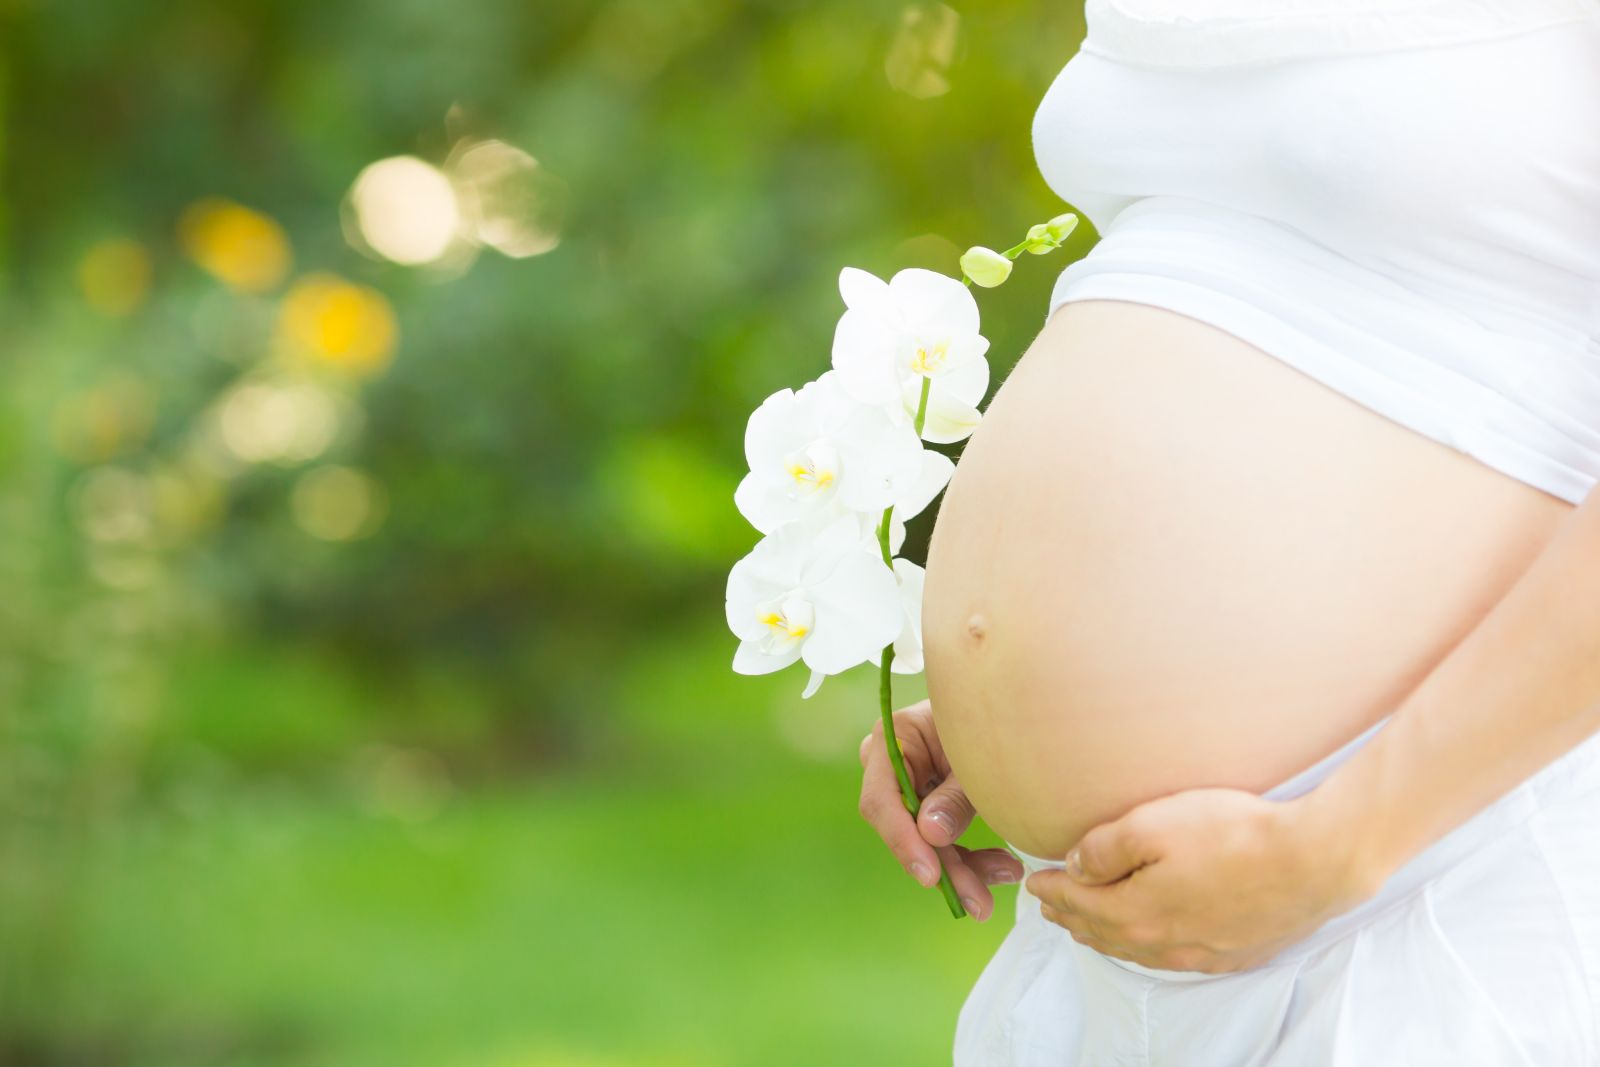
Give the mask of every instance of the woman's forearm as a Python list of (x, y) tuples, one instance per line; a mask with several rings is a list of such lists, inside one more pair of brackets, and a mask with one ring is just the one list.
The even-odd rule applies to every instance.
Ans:
[(1359, 884), (1371, 891), (1410, 858), (1600, 729), (1600, 490), (1596, 490), (1572, 512), (1535, 561), (1497, 605), (1402, 702), (1390, 723), (1312, 792), (1294, 802), (1307, 835), (1335, 850)]

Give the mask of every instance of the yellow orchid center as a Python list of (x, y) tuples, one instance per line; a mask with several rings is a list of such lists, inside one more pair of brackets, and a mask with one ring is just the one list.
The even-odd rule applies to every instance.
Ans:
[(911, 369), (915, 374), (931, 377), (936, 375), (943, 370), (947, 361), (949, 340), (942, 340), (932, 345), (918, 343), (916, 347), (911, 362)]
[(825, 440), (818, 440), (804, 448), (791, 453), (784, 459), (784, 469), (790, 480), (789, 493), (791, 497), (807, 496), (825, 492), (834, 485), (840, 474), (840, 457), (837, 450)]
[(784, 651), (810, 634), (814, 621), (814, 608), (807, 598), (796, 592), (763, 605), (759, 611), (758, 619), (768, 629), (761, 641), (763, 650), (770, 654)]

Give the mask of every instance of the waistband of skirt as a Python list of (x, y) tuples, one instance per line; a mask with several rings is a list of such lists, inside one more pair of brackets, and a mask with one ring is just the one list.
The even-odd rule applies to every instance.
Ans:
[[(1596, 733), (1541, 769), (1418, 854), (1391, 875), (1375, 895), (1353, 909), (1330, 919), (1305, 939), (1285, 948), (1260, 968), (1294, 964), (1370, 922), (1376, 916), (1523, 823), (1548, 802), (1600, 788), (1600, 733)], [(1312, 790), (1393, 720), (1392, 714), (1377, 722), (1321, 760), (1262, 794), (1269, 799), (1288, 800)], [(1166, 981), (1205, 981), (1226, 975), (1154, 968), (1107, 955), (1107, 961), (1128, 970)], [(1064, 861), (1035, 858), (1013, 848), (1028, 871), (1063, 866)]]

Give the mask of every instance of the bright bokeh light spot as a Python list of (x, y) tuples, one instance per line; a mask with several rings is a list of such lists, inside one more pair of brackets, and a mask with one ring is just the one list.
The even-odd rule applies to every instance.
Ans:
[(198, 265), (236, 291), (254, 293), (265, 292), (277, 286), (287, 274), (291, 259), (288, 239), (282, 227), (270, 217), (231, 201), (219, 198), (209, 198), (191, 205), (182, 215), (179, 225), (179, 237), (184, 250)]
[(457, 238), (462, 222), (460, 206), (450, 180), (439, 170), (415, 156), (401, 156), (381, 160), (366, 167), (356, 178), (350, 194), (362, 239), (374, 252), (396, 263), (415, 266), (431, 263), (443, 257)]
[(77, 281), (87, 303), (98, 312), (113, 316), (127, 315), (144, 304), (149, 291), (151, 278), (151, 259), (143, 245), (136, 241), (120, 238), (101, 241), (90, 248), (78, 265)]
[(559, 229), (566, 199), (565, 185), (527, 153), (502, 141), (492, 140), (473, 143), (447, 164), (467, 213), (470, 232), (476, 240), (511, 258), (524, 258), (552, 251), (559, 243)]
[(337, 408), (324, 390), (308, 383), (278, 384), (257, 381), (234, 387), (221, 401), (217, 415), (223, 443), (232, 455), (245, 462), (301, 463), (319, 456), (332, 441), (338, 427)]
[(279, 324), (281, 335), (294, 351), (320, 363), (360, 376), (382, 372), (392, 358), (399, 334), (393, 309), (382, 293), (368, 287), (353, 284), (333, 274), (310, 274), (296, 282), (284, 298), (280, 309)]
[(885, 72), (890, 85), (896, 90), (918, 98), (934, 97), (949, 92), (948, 70), (955, 56), (960, 27), (960, 15), (955, 11), (941, 3), (914, 3), (902, 9), (900, 24), (885, 61)]
[(342, 466), (324, 466), (303, 474), (295, 485), (291, 499), (291, 506), (296, 522), (308, 534), (322, 540), (340, 542), (353, 540), (370, 535), (381, 524), (386, 508), (381, 486), (370, 476), (354, 468)]
[(93, 540), (104, 542), (130, 542), (143, 540), (151, 531), (151, 511), (147, 482), (135, 472), (117, 467), (100, 467), (85, 474), (78, 484), (74, 499), (77, 520), (84, 533)]

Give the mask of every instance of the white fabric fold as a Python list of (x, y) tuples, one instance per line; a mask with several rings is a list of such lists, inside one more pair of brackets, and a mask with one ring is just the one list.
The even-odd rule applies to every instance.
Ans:
[[(1600, 858), (1594, 844), (1600, 813), (1600, 740), (1598, 735), (1564, 755), (1402, 867), (1373, 898), (1255, 969), (1219, 975), (1148, 968), (1090, 950), (1038, 914), (1038, 902), (1023, 885), (1018, 890), (1015, 925), (972, 989), (959, 1015), (953, 1050), (954, 1067), (1484, 1067), (1590, 1067), (1600, 1056)], [(1370, 730), (1293, 781), (1319, 780), (1375, 733)], [(1060, 862), (1021, 855), (1029, 873)]]

